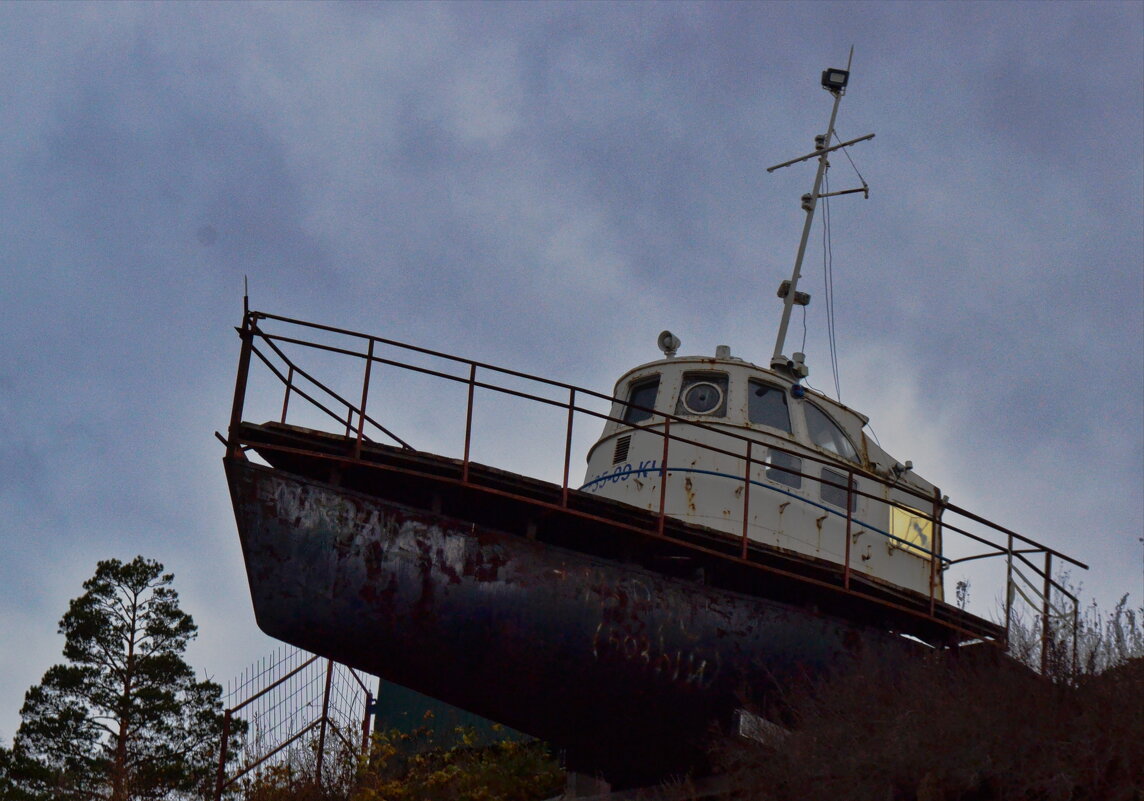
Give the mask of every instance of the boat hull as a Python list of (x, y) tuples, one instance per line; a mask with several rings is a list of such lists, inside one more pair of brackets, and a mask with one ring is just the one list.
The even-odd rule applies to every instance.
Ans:
[(570, 769), (602, 775), (618, 785), (654, 781), (702, 764), (706, 740), (746, 699), (765, 705), (778, 689), (838, 666), (862, 651), (893, 659), (914, 649), (909, 641), (885, 631), (787, 602), (710, 585), (701, 576), (677, 577), (618, 559), (605, 558), (365, 493), (357, 492), (238, 458), (225, 460), (258, 625), (266, 634), (544, 739), (563, 751)]

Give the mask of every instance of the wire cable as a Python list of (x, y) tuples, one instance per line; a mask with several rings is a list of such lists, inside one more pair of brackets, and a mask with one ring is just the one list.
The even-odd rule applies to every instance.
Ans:
[[(835, 397), (841, 401), (839, 372), (838, 367), (832, 264), (832, 247), (829, 197), (824, 197), (823, 212), (823, 236), (824, 248), (823, 252), (824, 268), (825, 301), (827, 321), (827, 333), (832, 372), (835, 386)], [(829, 171), (824, 176), (825, 195), (829, 195)]]
[(802, 307), (802, 342), (800, 347), (800, 351), (805, 353), (807, 336), (807, 306), (803, 305)]
[[(841, 150), (847, 158), (859, 179), (863, 188), (868, 190), (868, 185), (858, 169), (857, 168), (852, 158), (850, 157), (848, 148), (842, 148)], [(836, 129), (834, 135), (835, 139), (840, 143), (843, 141), (839, 136)]]

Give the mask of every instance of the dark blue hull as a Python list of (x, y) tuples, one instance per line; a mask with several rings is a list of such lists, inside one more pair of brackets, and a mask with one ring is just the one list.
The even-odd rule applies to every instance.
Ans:
[(625, 527), (618, 527), (607, 550), (579, 549), (545, 537), (546, 518), (541, 514), (524, 532), (498, 529), (457, 514), (432, 511), (434, 502), (415, 508), (374, 493), (357, 491), (235, 458), (226, 464), (258, 625), (268, 634), (541, 738), (565, 752), (570, 769), (601, 774), (619, 784), (653, 781), (702, 763), (705, 739), (747, 699), (767, 704), (779, 688), (839, 666), (862, 650), (895, 659), (915, 645), (882, 627), (817, 610), (812, 586), (801, 605), (790, 591), (769, 594), (767, 573), (712, 575), (718, 566), (668, 548), (654, 552)]

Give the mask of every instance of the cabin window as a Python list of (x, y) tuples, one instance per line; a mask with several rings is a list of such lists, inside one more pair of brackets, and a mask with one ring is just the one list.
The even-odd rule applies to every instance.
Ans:
[(857, 456), (854, 447), (838, 425), (814, 404), (806, 403), (804, 407), (808, 433), (812, 442), (816, 445), (845, 459), (852, 461), (857, 461)]
[(689, 373), (684, 375), (683, 382), (675, 414), (680, 415), (700, 415), (714, 417), (722, 417), (726, 415), (726, 401), (728, 378), (725, 373)]
[(752, 379), (749, 383), (748, 398), (748, 422), (761, 424), (790, 433), (791, 427), (786, 392), (776, 387)]
[[(828, 468), (823, 468), (821, 474), (820, 497), (825, 502), (845, 509), (847, 496), (846, 483), (846, 476)], [(856, 508), (857, 495), (851, 495), (851, 508), (853, 512)], [(855, 483), (851, 483), (851, 489), (856, 488)]]
[(795, 489), (801, 488), (802, 482), (802, 476), (798, 474), (801, 470), (801, 458), (788, 453), (771, 449), (768, 453), (766, 475), (768, 479)]
[(655, 404), (659, 386), (659, 377), (636, 382), (631, 385), (628, 401), (623, 417), (624, 422), (630, 424), (637, 424), (649, 419), (653, 416), (652, 408)]

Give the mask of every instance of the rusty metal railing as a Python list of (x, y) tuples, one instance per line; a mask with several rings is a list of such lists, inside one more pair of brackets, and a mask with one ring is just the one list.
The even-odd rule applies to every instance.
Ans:
[[(752, 478), (754, 468), (768, 465), (753, 452), (759, 441), (729, 430), (632, 404), (623, 399), (558, 381), (364, 333), (246, 309), (239, 333), (242, 341), (227, 448), (232, 457), (244, 447), (234, 434), (243, 420), (253, 356), (284, 389), (279, 421), (286, 424), (293, 396), (306, 400), (309, 409), (332, 422), (353, 446), (353, 458), (360, 458), (363, 443), (390, 441), (407, 450), (411, 445), (365, 410), (377, 367), (391, 368), (464, 387), (465, 397), (460, 481), (470, 482), (477, 391), (487, 391), (564, 411), (566, 418), (561, 465), (560, 506), (567, 508), (573, 488), (569, 484), (575, 420), (586, 417), (600, 424), (619, 423), (663, 438), (656, 535), (664, 538), (667, 513), (667, 480), (672, 470), (669, 460), (672, 445), (696, 447), (743, 462), (742, 475), (730, 477), (743, 482), (743, 524), (738, 559), (750, 562), (749, 515), (752, 489), (783, 492), (801, 503), (808, 503), (845, 518), (845, 552), (842, 567), (842, 589), (857, 592), (852, 584), (851, 547), (855, 500), (862, 497), (907, 511), (929, 522), (932, 534), (930, 547), (898, 541), (929, 559), (929, 616), (935, 615), (942, 573), (954, 564), (985, 559), (1005, 559), (1005, 642), (1009, 637), (1015, 595), (1037, 610), (1042, 627), (1041, 668), (1047, 668), (1048, 643), (1055, 635), (1050, 625), (1053, 592), (1072, 604), (1072, 647), (1075, 655), (1079, 599), (1052, 576), (1054, 561), (1086, 569), (1082, 562), (949, 502), (935, 487), (931, 496), (849, 464), (767, 443), (766, 450), (785, 452), (813, 465), (825, 465), (846, 475), (842, 484), (807, 471), (783, 468), (785, 472), (845, 492), (845, 514)], [(287, 349), (326, 354), (362, 362), (360, 386), (339, 392), (304, 368)], [(943, 544), (951, 534), (986, 550), (954, 559), (943, 557)], [(1014, 592), (1015, 562), (1025, 566), (1041, 582), (1041, 588), (1019, 593)], [(858, 488), (858, 478), (910, 499), (911, 506)], [(686, 435), (698, 431), (716, 432), (724, 442), (736, 444), (734, 450), (700, 442)], [(653, 414), (651, 423), (634, 425), (623, 422), (628, 407)], [(900, 538), (865, 522), (862, 526), (892, 541)], [(414, 357), (430, 359), (432, 367), (414, 363)], [(510, 382), (525, 382), (528, 391), (509, 386)], [(971, 524), (986, 530), (988, 535), (969, 530)], [(560, 393), (561, 398), (542, 396), (541, 391)], [(587, 405), (606, 405), (607, 412)], [(1033, 561), (1043, 556), (1043, 567)]]

